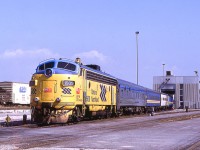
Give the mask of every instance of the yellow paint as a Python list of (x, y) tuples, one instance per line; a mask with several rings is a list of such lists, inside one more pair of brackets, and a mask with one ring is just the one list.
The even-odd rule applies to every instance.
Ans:
[[(35, 86), (31, 86), (32, 91), (36, 90), (35, 91), (37, 92), (31, 94), (31, 105), (37, 107), (37, 108), (41, 107), (42, 102), (43, 103), (49, 103), (49, 104), (57, 109), (61, 108), (65, 110), (70, 110), (74, 109), (76, 105), (83, 105), (85, 103), (86, 106), (88, 106), (90, 111), (94, 111), (105, 110), (106, 106), (115, 106), (116, 104), (116, 86), (112, 86), (107, 84), (100, 83), (95, 81), (90, 81), (85, 79), (85, 72), (83, 69), (83, 76), (76, 75), (60, 74), (54, 74), (50, 77), (48, 79), (45, 75), (41, 74), (37, 74), (33, 75), (32, 81), (35, 81)], [(75, 85), (73, 86), (65, 86), (67, 87), (62, 86), (62, 81), (65, 80), (75, 81)], [(100, 85), (105, 86), (106, 91), (105, 95), (106, 101), (102, 100), (101, 96), (100, 98), (101, 90)], [(69, 89), (71, 94), (64, 94), (63, 91), (64, 88)], [(33, 101), (35, 97), (39, 97), (39, 101), (37, 102)], [(59, 102), (55, 101), (58, 97), (62, 100)], [(86, 93), (85, 102), (84, 101), (84, 92)]]

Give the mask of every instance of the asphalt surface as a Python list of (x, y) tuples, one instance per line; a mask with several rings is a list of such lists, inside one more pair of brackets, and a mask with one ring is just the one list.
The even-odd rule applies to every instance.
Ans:
[(109, 120), (107, 119), (91, 121), (85, 121), (78, 124), (55, 127), (47, 127), (49, 126), (35, 128), (35, 125), (29, 125), (10, 127), (0, 127), (0, 149), (57, 149), (76, 150), (107, 149), (144, 150), (170, 150), (199, 149), (200, 133), (200, 111), (195, 111), (193, 112), (185, 112), (165, 114), (155, 114), (155, 116), (138, 116), (118, 118)]

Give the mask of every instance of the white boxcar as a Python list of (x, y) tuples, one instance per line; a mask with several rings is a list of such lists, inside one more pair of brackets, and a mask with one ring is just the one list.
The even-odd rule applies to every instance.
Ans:
[(0, 82), (0, 103), (3, 104), (11, 103), (14, 104), (30, 104), (30, 89), (29, 84), (25, 83), (11, 82)]

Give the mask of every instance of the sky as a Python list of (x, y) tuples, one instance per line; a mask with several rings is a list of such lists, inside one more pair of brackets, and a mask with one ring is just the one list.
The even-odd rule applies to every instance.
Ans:
[(194, 71), (199, 71), (200, 67), (200, 8), (200, 1), (196, 0), (14, 0), (0, 0), (0, 75), (0, 81), (7, 81), (28, 83), (38, 64), (45, 59), (54, 58), (68, 58), (73, 60), (77, 57), (81, 58), (83, 64), (97, 64), (101, 66), (101, 70), (118, 78), (126, 80), (135, 83), (137, 82), (137, 59), (136, 37), (135, 32), (139, 30), (138, 41), (138, 84), (149, 88), (153, 88), (153, 76), (163, 76), (163, 63), (165, 71), (172, 71), (175, 76), (195, 76)]

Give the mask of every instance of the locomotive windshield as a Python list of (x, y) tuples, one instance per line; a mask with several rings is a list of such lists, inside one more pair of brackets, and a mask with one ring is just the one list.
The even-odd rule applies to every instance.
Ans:
[(66, 69), (71, 71), (75, 71), (76, 69), (76, 65), (66, 62), (58, 62), (57, 68), (58, 67), (59, 68)]
[(40, 66), (39, 65), (37, 70), (39, 71), (44, 70), (48, 68), (53, 68), (55, 63), (53, 62), (49, 62), (42, 64)]

